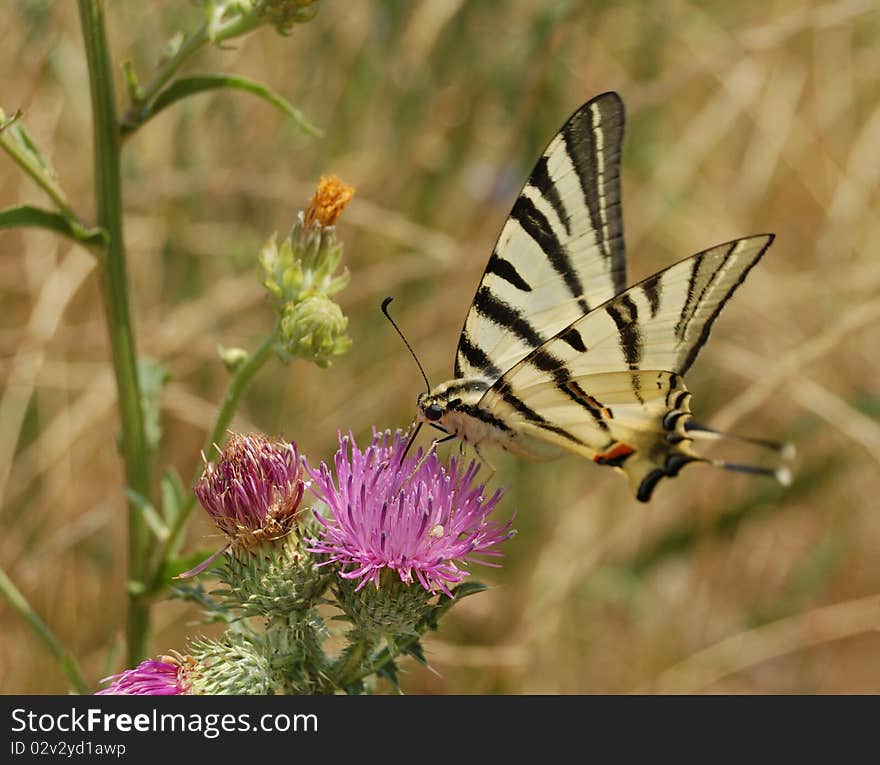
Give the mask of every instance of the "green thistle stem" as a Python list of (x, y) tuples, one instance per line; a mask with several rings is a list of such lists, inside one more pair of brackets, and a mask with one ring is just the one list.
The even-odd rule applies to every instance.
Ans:
[[(177, 52), (166, 60), (158, 69), (149, 84), (141, 90), (134, 108), (141, 107), (151, 102), (167, 82), (173, 77), (183, 64), (205, 44), (209, 41), (208, 24), (206, 23), (185, 38)], [(126, 115), (126, 121), (136, 123), (142, 121), (135, 116)]]
[(396, 651), (392, 652), (390, 648), (386, 646), (382, 651), (378, 653), (370, 663), (363, 669), (347, 679), (347, 683), (354, 683), (380, 671), (383, 667), (391, 662), (398, 656), (405, 652), (406, 649), (420, 640), (423, 635), (413, 635), (397, 639), (395, 642)]
[(354, 683), (372, 673), (372, 671), (361, 671), (365, 660), (375, 647), (375, 641), (359, 631), (352, 631), (348, 636), (354, 640), (345, 649), (334, 674), (337, 687), (344, 689), (349, 687)]
[[(214, 445), (221, 448), (225, 442), (226, 430), (230, 423), (243, 394), (257, 373), (271, 357), (278, 339), (279, 327), (276, 325), (272, 332), (266, 337), (258, 348), (237, 368), (230, 381), (227, 391), (213, 427), (206, 440), (203, 451), (210, 460), (214, 454)], [(190, 493), (167, 537), (159, 553), (158, 561), (149, 591), (156, 592), (163, 586), (162, 577), (166, 560), (175, 549), (186, 522), (196, 503), (195, 495)], [(196, 484), (201, 475), (203, 469), (200, 465), (195, 474), (191, 484)]]
[(261, 25), (262, 20), (254, 14), (237, 15), (223, 24), (214, 27), (212, 35), (211, 25), (206, 22), (184, 39), (179, 49), (160, 66), (153, 78), (144, 88), (140, 89), (124, 117), (125, 139), (150, 118), (150, 105), (162, 89), (174, 76), (183, 65), (190, 58), (206, 44), (212, 41), (216, 44), (247, 33)]
[[(225, 434), (239, 403), (241, 397), (257, 373), (264, 365), (272, 355), (278, 339), (279, 327), (276, 325), (272, 332), (266, 337), (260, 345), (236, 371), (233, 375), (213, 427), (204, 444), (205, 455), (210, 455), (211, 451), (215, 445), (222, 447), (225, 440)], [(194, 477), (196, 481), (201, 474), (201, 468)]]
[(0, 591), (5, 597), (13, 609), (24, 618), (32, 630), (42, 641), (49, 650), (74, 689), (81, 694), (90, 694), (91, 690), (85, 681), (75, 660), (63, 647), (45, 623), (2, 569), (0, 569)]
[[(107, 232), (109, 239), (102, 265), (102, 284), (106, 318), (109, 332), (122, 428), (122, 452), (125, 464), (128, 487), (143, 497), (150, 496), (150, 455), (145, 433), (136, 359), (136, 350), (129, 305), (126, 260), (124, 245), (119, 130), (115, 107), (115, 96), (101, 0), (77, 0), (89, 74), (93, 116), (94, 170), (96, 194), (97, 224)], [(129, 592), (127, 608), (127, 663), (133, 667), (146, 656), (149, 631), (149, 603), (136, 592), (144, 580), (150, 545), (149, 531), (139, 507), (129, 502)]]

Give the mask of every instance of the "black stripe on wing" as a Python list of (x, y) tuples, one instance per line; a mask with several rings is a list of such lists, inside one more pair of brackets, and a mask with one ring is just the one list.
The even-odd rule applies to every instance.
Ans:
[[(571, 295), (576, 298), (581, 309), (585, 313), (591, 309), (583, 296), (583, 284), (574, 267), (565, 248), (560, 242), (549, 221), (528, 196), (520, 195), (509, 217), (518, 222), (525, 232), (540, 248), (556, 272), (563, 280)], [(492, 270), (493, 266), (491, 261), (487, 270)], [(493, 254), (492, 261), (497, 257)]]
[(612, 318), (619, 332), (619, 346), (630, 369), (634, 370), (639, 368), (639, 362), (642, 356), (642, 339), (638, 321), (638, 307), (628, 294), (623, 294), (616, 300), (605, 307), (606, 313)]
[(655, 318), (660, 306), (660, 282), (659, 273), (647, 279), (642, 283), (641, 288), (649, 304), (651, 318)]
[(473, 306), (482, 316), (499, 326), (507, 329), (533, 348), (540, 346), (546, 339), (523, 317), (521, 312), (511, 305), (494, 295), (488, 287), (484, 286), (478, 290)]
[(483, 350), (473, 343), (466, 332), (462, 332), (456, 356), (455, 371), (456, 377), (461, 377), (460, 371), (463, 361), (475, 369), (479, 370), (488, 378), (494, 381), (501, 377), (504, 371), (495, 366)]
[[(713, 324), (729, 300), (737, 289), (744, 281), (750, 271), (758, 262), (773, 242), (774, 236), (770, 235), (767, 241), (760, 251), (741, 273), (736, 281), (730, 288), (727, 293), (717, 304), (713, 312), (703, 325), (699, 338), (691, 346), (678, 371), (682, 374), (686, 373), (695, 360), (708, 339)], [(734, 251), (739, 242), (734, 242), (725, 260), (726, 261)]]
[(561, 131), (567, 151), (580, 181), (584, 203), (589, 213), (592, 228), (595, 232), (603, 255), (609, 262), (615, 294), (622, 292), (626, 287), (625, 259), (619, 172), (620, 154), (623, 136), (624, 115), (623, 104), (617, 94), (603, 94), (590, 102), (572, 116)]
[(515, 266), (507, 260), (496, 255), (491, 258), (485, 273), (490, 273), (498, 276), (523, 292), (532, 292), (532, 287), (522, 277), (517, 271)]
[(538, 161), (527, 184), (535, 187), (550, 204), (563, 224), (567, 234), (571, 235), (570, 215), (566, 209), (558, 190), (549, 175), (548, 158), (545, 153)]
[(581, 446), (585, 446), (584, 442), (565, 429), (554, 424), (532, 409), (521, 399), (517, 397), (506, 383), (495, 386), (495, 391), (501, 396), (502, 400), (522, 415), (530, 423), (547, 431), (563, 437)]

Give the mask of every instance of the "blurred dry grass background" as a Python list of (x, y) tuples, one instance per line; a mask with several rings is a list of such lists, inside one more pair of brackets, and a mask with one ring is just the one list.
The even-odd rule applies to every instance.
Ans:
[[(397, 315), (435, 383), (449, 375), (458, 331), (495, 237), (533, 160), (572, 109), (600, 91), (619, 89), (629, 108), (623, 172), (624, 215), (632, 281), (698, 250), (739, 235), (774, 230), (778, 241), (726, 310), (689, 379), (696, 415), (710, 424), (797, 442), (796, 482), (788, 489), (695, 466), (659, 488), (650, 507), (634, 502), (623, 479), (575, 458), (536, 466), (497, 456), (498, 480), (511, 488), (502, 510), (518, 509), (519, 536), (507, 545), (504, 569), (474, 572), (497, 587), (460, 605), (426, 646), (437, 675), (411, 665), (402, 682), (409, 692), (880, 691), (880, 370), (876, 327), (880, 319), (880, 11), (873, 0), (591, 1), (374, 0), (324, 4), (315, 20), (284, 39), (264, 29), (226, 51), (207, 50), (188, 71), (228, 71), (266, 80), (327, 131), (321, 141), (302, 137), (270, 107), (242, 93), (196, 97), (164, 113), (131, 140), (125, 155), (130, 270), (140, 352), (166, 364), (173, 377), (163, 396), (161, 461), (189, 477), (226, 380), (215, 345), (253, 347), (272, 319), (256, 279), (255, 252), (269, 232), (286, 230), (321, 172), (334, 172), (359, 188), (340, 225), (353, 282), (341, 297), (356, 345), (327, 372), (299, 363), (266, 367), (247, 397), (235, 426), (294, 436), (313, 459), (331, 454), (337, 430), (408, 424), (420, 386), (415, 367), (377, 309), (383, 296), (395, 294)], [(0, 504), (0, 563), (95, 680), (117, 661), (123, 603), (125, 516), (111, 371), (93, 263), (86, 254), (47, 234), (0, 233)], [(15, 0), (0, 7), (0, 101), (8, 113), (20, 107), (78, 209), (90, 215), (91, 148), (88, 89), (74, 3)], [(196, 4), (108, 2), (112, 50), (146, 78), (167, 38), (198, 23)], [(0, 602), (0, 691), (61, 692), (65, 680), (20, 620)], [(181, 648), (197, 612), (169, 601), (156, 609), (155, 649)], [(0, 157), (0, 205), (43, 200), (5, 157)], [(211, 530), (199, 518), (190, 531), (191, 546), (211, 544)]]

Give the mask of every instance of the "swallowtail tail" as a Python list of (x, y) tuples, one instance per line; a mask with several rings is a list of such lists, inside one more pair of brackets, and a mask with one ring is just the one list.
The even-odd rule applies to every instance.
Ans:
[[(679, 262), (627, 289), (620, 186), (620, 162), (625, 108), (618, 94), (609, 91), (582, 105), (562, 127), (537, 162), (502, 229), (464, 323), (455, 357), (454, 378), (418, 396), (418, 419), (477, 447), (491, 442), (521, 457), (546, 460), (570, 451), (625, 473), (638, 500), (648, 501), (660, 478), (676, 475), (686, 463), (702, 461), (733, 469), (772, 474), (784, 481), (788, 471), (703, 459), (691, 448), (694, 438), (719, 438), (718, 432), (693, 425), (689, 405), (691, 396), (682, 378), (695, 360), (721, 310), (774, 240), (772, 233), (750, 236), (712, 247)], [(756, 439), (746, 439), (771, 447), (776, 445)]]

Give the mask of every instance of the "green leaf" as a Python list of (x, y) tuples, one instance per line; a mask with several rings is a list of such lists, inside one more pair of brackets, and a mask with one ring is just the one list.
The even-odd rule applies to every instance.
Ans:
[(456, 603), (469, 596), (487, 590), (488, 586), (476, 581), (466, 581), (452, 589), (453, 598), (442, 594), (437, 604), (433, 609), (426, 617), (424, 622), (426, 629), (437, 630), (439, 618)]
[(29, 205), (18, 205), (0, 211), (0, 228), (29, 227), (37, 227), (47, 229), (63, 235), (81, 243), (104, 245), (109, 241), (106, 232), (99, 228), (86, 228), (75, 221), (60, 213)]
[(47, 176), (54, 179), (56, 176), (54, 169), (35, 143), (26, 130), (22, 122), (16, 119), (13, 119), (14, 124), (10, 123), (8, 126), (10, 132), (28, 154)]
[(349, 684), (344, 687), (346, 694), (351, 695), (363, 695), (365, 692), (365, 686), (362, 680), (356, 680)]
[(377, 676), (382, 677), (389, 681), (397, 692), (400, 690), (400, 685), (398, 675), (398, 669), (396, 664), (392, 659), (376, 669)]
[(416, 640), (416, 641), (404, 647), (402, 651), (404, 654), (409, 655), (416, 659), (421, 664), (426, 667), (430, 666), (425, 655), (423, 647), (420, 641)]
[(130, 488), (126, 488), (125, 492), (131, 502), (136, 505), (141, 512), (147, 525), (158, 540), (164, 542), (167, 538), (170, 531), (148, 498)]
[(159, 93), (150, 106), (133, 122), (122, 123), (123, 135), (132, 132), (149, 119), (174, 103), (184, 98), (213, 90), (225, 88), (241, 90), (252, 93), (273, 105), (293, 120), (304, 133), (314, 137), (320, 137), (323, 133), (320, 129), (310, 123), (300, 110), (264, 84), (243, 77), (232, 75), (217, 74), (186, 77), (175, 80), (169, 87)]
[(1, 133), (18, 121), (22, 117), (22, 113), (20, 110), (15, 112), (13, 115), (7, 117), (4, 111), (0, 108), (0, 133)]
[(206, 622), (220, 622), (231, 623), (236, 617), (232, 614), (228, 613), (224, 607), (213, 599), (200, 582), (192, 585), (176, 584), (168, 589), (173, 597), (196, 604), (204, 608)]
[(7, 132), (35, 166), (48, 177), (54, 179), (56, 175), (51, 165), (42, 153), (25, 128), (22, 119), (23, 114), (20, 109), (8, 118), (0, 108), (0, 133)]
[(165, 366), (149, 358), (140, 358), (138, 362), (138, 374), (141, 391), (141, 401), (143, 412), (145, 434), (150, 451), (155, 455), (161, 436), (161, 431), (159, 411), (159, 399), (163, 388), (170, 378), (170, 374)]
[(186, 503), (186, 491), (181, 477), (173, 467), (168, 467), (162, 477), (160, 485), (162, 514), (165, 522), (169, 528), (175, 527)]
[(477, 581), (466, 581), (453, 589), (452, 591), (456, 601), (459, 601), (464, 598), (487, 590), (490, 588), (486, 585)]

